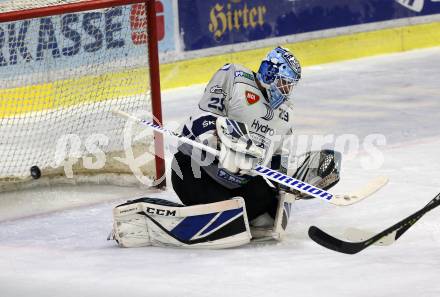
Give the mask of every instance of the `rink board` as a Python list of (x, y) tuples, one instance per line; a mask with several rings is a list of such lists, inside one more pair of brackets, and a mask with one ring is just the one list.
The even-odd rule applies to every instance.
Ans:
[[(424, 24), (357, 33), (327, 38), (321, 38), (291, 43), (275, 42), (287, 47), (294, 51), (303, 66), (308, 66), (370, 56), (404, 51), (421, 48), (440, 46), (440, 22)], [(261, 60), (273, 46), (267, 46), (256, 50), (237, 51), (225, 54), (182, 61), (170, 64), (161, 65), (161, 84), (163, 89), (175, 88), (195, 84), (206, 83), (215, 72), (219, 68), (226, 63), (237, 63), (242, 64), (256, 71)]]

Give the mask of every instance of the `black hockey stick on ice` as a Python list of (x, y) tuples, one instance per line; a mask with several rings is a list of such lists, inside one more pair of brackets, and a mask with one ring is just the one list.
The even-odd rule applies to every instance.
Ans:
[(392, 236), (394, 241), (399, 238), (425, 214), (440, 205), (440, 193), (432, 199), (427, 205), (418, 211), (383, 231), (366, 240), (357, 242), (350, 242), (341, 240), (330, 235), (315, 226), (310, 227), (308, 233), (311, 239), (322, 246), (335, 251), (348, 254), (355, 254), (363, 250), (369, 246), (388, 236)]
[[(371, 195), (384, 186), (389, 180), (385, 177), (379, 177), (373, 180), (365, 187), (353, 193), (342, 195), (334, 195), (329, 192), (284, 174), (261, 165), (254, 166), (253, 172), (267, 179), (297, 191), (326, 201), (335, 205), (342, 206), (353, 204)], [(114, 109), (113, 113), (122, 117), (133, 120), (156, 131), (156, 132), (178, 138), (182, 142), (186, 143), (205, 151), (215, 156), (219, 156), (219, 151), (213, 148), (180, 135), (170, 130), (164, 128), (150, 121), (144, 120), (135, 116), (120, 110)]]
[[(408, 224), (404, 227), (398, 229), (381, 238), (377, 241), (372, 244), (382, 246), (387, 246), (392, 244), (399, 238), (413, 225), (423, 216), (420, 216), (411, 223), (413, 224)], [(350, 228), (346, 230), (344, 235), (351, 241), (361, 241), (365, 240), (374, 236), (374, 232), (367, 231), (360, 229), (354, 228)], [(427, 204), (425, 208), (430, 206), (432, 204), (437, 202), (436, 197)]]

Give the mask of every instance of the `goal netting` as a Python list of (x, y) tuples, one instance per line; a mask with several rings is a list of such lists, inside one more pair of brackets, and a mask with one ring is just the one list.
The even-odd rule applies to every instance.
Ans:
[[(0, 6), (0, 191), (14, 189), (41, 184), (89, 182), (121, 184), (141, 183), (148, 184), (149, 180), (157, 179), (155, 149), (153, 135), (111, 113), (114, 108), (151, 119), (154, 112), (160, 111), (157, 100), (158, 80), (150, 78), (158, 75), (158, 69), (151, 62), (157, 60), (157, 43), (148, 29), (151, 10), (148, 6), (155, 1), (75, 1), (49, 0), (37, 1), (22, 0), (18, 1), (1, 1)], [(155, 57), (151, 51), (155, 45), (156, 50)], [(152, 96), (156, 104), (152, 111)]]

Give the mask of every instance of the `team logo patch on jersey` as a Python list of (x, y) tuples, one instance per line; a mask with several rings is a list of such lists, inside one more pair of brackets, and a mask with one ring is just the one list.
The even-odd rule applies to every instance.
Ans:
[(261, 118), (267, 121), (271, 121), (272, 120), (274, 116), (274, 112), (272, 108), (267, 104), (264, 104), (266, 108), (266, 115), (262, 117)]
[(246, 91), (245, 94), (246, 99), (248, 103), (249, 104), (251, 105), (257, 103), (259, 100), (260, 98), (261, 97), (252, 92), (248, 91)]
[(235, 77), (243, 77), (248, 79), (254, 81), (254, 76), (253, 74), (242, 71), (236, 71), (235, 73)]

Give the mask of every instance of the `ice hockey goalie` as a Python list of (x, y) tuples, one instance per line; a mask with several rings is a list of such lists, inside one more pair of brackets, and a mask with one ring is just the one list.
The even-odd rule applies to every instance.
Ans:
[[(181, 144), (172, 161), (172, 186), (183, 205), (164, 205), (164, 201), (142, 200), (133, 201), (115, 208), (114, 236), (122, 246), (165, 245), (188, 247), (229, 247), (242, 245), (253, 239), (282, 239), (289, 220), (292, 204), (295, 199), (304, 198), (288, 189), (284, 189), (252, 173), (252, 168), (258, 163), (287, 174), (289, 153), (282, 144), (293, 134), (292, 94), (301, 77), (301, 68), (299, 62), (289, 50), (276, 46), (263, 60), (257, 72), (236, 64), (226, 64), (216, 72), (206, 87), (198, 106), (198, 112), (191, 116), (183, 126), (181, 135), (219, 150), (218, 158), (188, 144)], [(293, 177), (327, 190), (339, 181), (340, 154), (331, 150), (309, 152), (296, 157), (296, 167), (288, 169)]]

